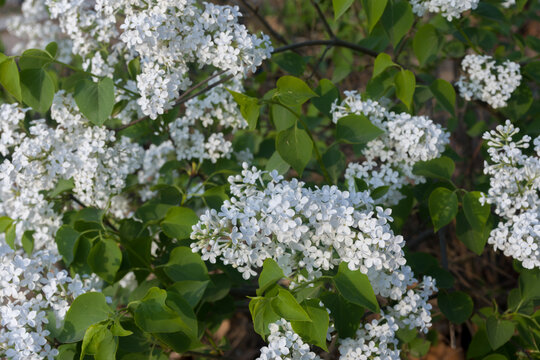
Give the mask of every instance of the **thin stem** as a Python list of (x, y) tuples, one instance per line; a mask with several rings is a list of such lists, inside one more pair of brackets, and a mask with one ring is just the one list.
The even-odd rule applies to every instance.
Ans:
[(250, 5), (246, 0), (239, 0), (239, 2), (243, 4), (261, 23), (273, 37), (283, 44), (288, 44), (288, 42), (283, 36), (276, 32), (268, 22), (259, 14), (257, 10)]
[[(176, 101), (173, 106), (174, 107), (186, 102), (193, 98), (198, 96), (223, 83), (231, 79), (234, 75), (230, 75), (217, 82), (209, 85), (200, 91), (186, 97), (190, 93), (188, 92), (183, 93)], [(117, 132), (121, 131), (134, 125), (148, 119), (148, 116), (144, 116), (114, 130)], [(198, 88), (206, 83), (216, 76), (212, 76), (212, 77), (200, 83), (193, 87), (190, 91), (194, 90)]]
[(333, 183), (330, 177), (317, 146), (313, 137), (307, 125), (301, 117), (301, 116), (287, 106), (280, 103), (276, 101), (270, 101), (272, 100), (266, 102), (273, 104), (278, 105), (286, 109), (294, 115), (302, 125), (312, 142), (316, 157), (320, 167), (323, 173), (323, 175), (327, 183), (331, 184)]
[(482, 51), (473, 43), (472, 42), (469, 37), (462, 28), (460, 23), (458, 21), (454, 21), (453, 23), (458, 31), (465, 40), (469, 46), (470, 47), (477, 53), (482, 55)]
[(319, 17), (323, 23), (324, 26), (330, 38), (335, 39), (336, 37), (327, 21), (325, 16), (320, 7), (316, 1), (317, 0), (311, 0), (312, 5), (314, 6), (319, 16)]
[(338, 38), (328, 40), (311, 40), (292, 44), (280, 47), (274, 50), (273, 54), (291, 50), (292, 50), (304, 47), (315, 46), (335, 46), (348, 48), (358, 52), (363, 53), (369, 56), (373, 57), (377, 57), (378, 53), (372, 50), (356, 44), (342, 40)]

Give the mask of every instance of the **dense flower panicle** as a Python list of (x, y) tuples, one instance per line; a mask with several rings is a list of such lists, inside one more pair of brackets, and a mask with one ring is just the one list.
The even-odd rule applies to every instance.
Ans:
[[(35, 252), (29, 257), (20, 251), (15, 251), (5, 244), (3, 235), (0, 244), (0, 345), (0, 357), (10, 359), (31, 360), (46, 359), (53, 360), (59, 351), (52, 348), (47, 339), (50, 334), (51, 327), (59, 328), (72, 301), (78, 296), (88, 291), (94, 291), (99, 284), (96, 277), (82, 279), (77, 275), (72, 279), (66, 270), (58, 270), (55, 265), (61, 258), (47, 250)], [(52, 319), (56, 323), (48, 323)], [(51, 311), (53, 316), (48, 316)]]
[(476, 9), (480, 0), (409, 0), (413, 8), (413, 12), (419, 16), (423, 16), (426, 12), (435, 13), (439, 13), (449, 21), (460, 18), (463, 12)]
[[(115, 64), (122, 58), (129, 60), (138, 58), (141, 65), (141, 72), (137, 77), (137, 86), (140, 97), (137, 102), (143, 113), (153, 119), (172, 107), (179, 91), (188, 89), (192, 82), (189, 76), (189, 71), (192, 66), (199, 67), (210, 66), (239, 76), (254, 71), (271, 53), (272, 49), (269, 38), (265, 35), (257, 36), (249, 33), (246, 27), (238, 22), (241, 15), (237, 6), (222, 6), (196, 0), (154, 0), (146, 2), (129, 0), (70, 1), (62, 0), (46, 0), (52, 17), (58, 19), (61, 29), (73, 42), (73, 53), (83, 56), (85, 68), (90, 69), (98, 75), (111, 75)], [(110, 47), (110, 53), (105, 60), (98, 52), (104, 44), (107, 48), (113, 39), (120, 41)]]
[(424, 177), (412, 174), (413, 165), (420, 161), (426, 161), (439, 157), (449, 142), (449, 134), (438, 124), (424, 116), (415, 116), (405, 113), (398, 114), (390, 111), (377, 102), (369, 99), (364, 100), (356, 91), (345, 92), (346, 97), (340, 104), (334, 103), (332, 107), (333, 122), (337, 122), (340, 118), (353, 114), (366, 116), (373, 124), (383, 130), (384, 134), (367, 143), (363, 153), (365, 160), (359, 163), (349, 163), (345, 175), (350, 187), (355, 185), (354, 179), (361, 179), (368, 185), (368, 189), (372, 191), (381, 187), (388, 186), (388, 192), (377, 201), (387, 206), (396, 205), (403, 196), (399, 191), (403, 186), (412, 183), (421, 183), (425, 181)]
[(462, 70), (466, 75), (460, 77), (456, 84), (462, 97), (467, 100), (480, 100), (486, 102), (493, 108), (499, 108), (507, 106), (507, 102), (511, 97), (512, 93), (519, 87), (522, 78), (519, 64), (511, 61), (507, 60), (499, 65), (490, 55), (466, 55), (461, 64)]
[(490, 188), (487, 194), (480, 199), (484, 203), (495, 205), (495, 213), (500, 216), (501, 220), (496, 228), (492, 230), (488, 242), (496, 249), (502, 250), (506, 256), (510, 256), (522, 262), (524, 267), (530, 269), (540, 266), (540, 136), (534, 140), (534, 154), (528, 155), (521, 149), (527, 149), (530, 145), (531, 138), (525, 134), (519, 141), (514, 141), (513, 137), (519, 133), (519, 128), (515, 128), (508, 119), (505, 124), (497, 126), (496, 130), (486, 132), (483, 136), (489, 147), (488, 152), (492, 163), (485, 162), (484, 173), (490, 176)]
[(21, 122), (24, 121), (26, 110), (21, 108), (16, 104), (0, 104), (0, 155), (7, 156), (10, 152), (10, 148), (19, 144), (26, 135), (21, 128)]
[[(57, 124), (55, 128), (48, 126), (43, 118), (30, 123), (29, 135), (23, 136), (10, 155), (11, 160), (5, 160), (0, 166), (0, 213), (17, 221), (17, 232), (19, 239), (26, 230), (34, 230), (35, 248), (56, 251), (56, 246), (52, 237), (61, 224), (60, 216), (53, 210), (53, 202), (46, 199), (46, 192), (54, 189), (59, 180), (74, 180), (73, 194), (86, 205), (106, 208), (112, 196), (119, 194), (124, 187), (127, 175), (135, 171), (140, 165), (143, 149), (126, 138), (122, 138), (117, 141), (113, 132), (102, 127), (91, 126), (80, 114), (72, 97), (60, 91), (55, 97), (51, 111), (51, 116)], [(14, 108), (0, 115), (11, 116)], [(3, 125), (11, 119), (1, 118), (0, 121)], [(10, 141), (1, 146), (13, 145)]]
[[(191, 238), (196, 241), (191, 245), (193, 250), (201, 253), (203, 259), (214, 263), (218, 259), (238, 269), (246, 279), (257, 274), (255, 270), (261, 267), (265, 259), (272, 257), (296, 284), (315, 279), (342, 262), (347, 262), (351, 270), (359, 270), (368, 276), (375, 294), (389, 299), (388, 305), (384, 309), (398, 326), (406, 328), (417, 328), (426, 333), (431, 323), (429, 296), (436, 290), (434, 281), (428, 276), (420, 283), (406, 264), (402, 247), (404, 242), (402, 237), (394, 235), (389, 224), (392, 219), (388, 210), (373, 206), (373, 201), (367, 192), (354, 192), (340, 191), (336, 186), (311, 189), (295, 179), (286, 181), (274, 171), (268, 174), (245, 164), (241, 175), (229, 177), (232, 198), (224, 203), (220, 211), (210, 210), (201, 216), (199, 223), (194, 226)], [(277, 354), (276, 343), (264, 350), (264, 354)], [(301, 269), (308, 271), (306, 277), (299, 274)], [(266, 184), (262, 178), (267, 175), (271, 177)]]
[(269, 325), (270, 333), (268, 337), (268, 345), (260, 349), (261, 353), (257, 360), (281, 360), (285, 359), (296, 360), (321, 360), (320, 357), (310, 350), (310, 346), (302, 340), (300, 336), (294, 332), (290, 323), (284, 319), (281, 319), (276, 322)]

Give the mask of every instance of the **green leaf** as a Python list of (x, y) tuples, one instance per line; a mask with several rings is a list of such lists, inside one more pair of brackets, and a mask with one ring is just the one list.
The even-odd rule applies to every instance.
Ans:
[(507, 357), (501, 354), (492, 354), (483, 358), (482, 360), (508, 360)]
[(455, 116), (455, 109), (456, 95), (454, 87), (448, 82), (442, 79), (437, 79), (430, 85), (430, 89), (440, 105), (451, 114)]
[(134, 319), (137, 325), (143, 330), (150, 333), (173, 333), (181, 331), (190, 334), (193, 332), (192, 326), (193, 319), (178, 312), (172, 309), (166, 301), (168, 297), (167, 291), (154, 287), (152, 287), (138, 305), (135, 311)]
[(338, 183), (338, 180), (345, 170), (346, 164), (346, 158), (343, 152), (340, 148), (339, 143), (334, 143), (334, 145), (330, 146), (325, 152), (322, 156), (323, 163), (324, 163), (328, 172), (333, 183)]
[(94, 273), (109, 283), (114, 283), (115, 277), (120, 267), (122, 260), (122, 253), (115, 241), (111, 239), (105, 238), (97, 241), (92, 247), (88, 256), (88, 263)]
[(292, 321), (291, 324), (294, 331), (306, 342), (317, 346), (328, 352), (328, 349), (326, 343), (326, 337), (329, 324), (329, 315), (325, 308), (320, 306), (318, 299), (311, 299), (303, 302), (302, 305), (312, 321), (311, 322), (303, 321)]
[(75, 257), (75, 253), (77, 244), (77, 239), (79, 239), (80, 233), (69, 225), (62, 225), (58, 230), (54, 238), (56, 242), (56, 246), (58, 247), (58, 251), (62, 257), (66, 266), (71, 265)]
[(115, 336), (119, 336), (121, 337), (128, 336), (134, 333), (132, 332), (134, 331), (127, 330), (122, 326), (120, 321), (116, 319), (110, 329), (112, 334)]
[(254, 298), (250, 300), (249, 307), (252, 317), (255, 331), (264, 338), (270, 333), (268, 325), (275, 322), (281, 318), (273, 309), (272, 305), (272, 299), (262, 298)]
[(273, 170), (275, 170), (281, 175), (285, 174), (289, 169), (290, 165), (280, 156), (278, 151), (275, 151), (272, 155), (268, 161), (266, 165), (265, 170), (270, 172)]
[(408, 32), (412, 26), (415, 18), (410, 5), (408, 1), (402, 0), (390, 2), (386, 7), (382, 17), (381, 22), (392, 43), (395, 49), (401, 40)]
[(320, 297), (324, 304), (331, 312), (332, 317), (334, 321), (334, 325), (338, 333), (340, 338), (344, 339), (350, 337), (354, 337), (362, 320), (364, 313), (364, 307), (352, 303), (348, 301), (342, 296), (335, 293), (327, 292)]
[(227, 90), (233, 97), (233, 98), (240, 107), (240, 111), (244, 119), (247, 121), (249, 130), (252, 130), (256, 128), (260, 112), (260, 106), (257, 99), (231, 90)]
[(490, 346), (485, 327), (481, 327), (474, 335), (469, 346), (467, 350), (467, 359), (476, 358), (484, 355), (491, 352)]
[(184, 207), (175, 206), (170, 208), (167, 212), (165, 217), (161, 223), (161, 227), (164, 233), (169, 237), (181, 240), (189, 237), (192, 231), (192, 226), (196, 224), (199, 220), (197, 216), (194, 211), (188, 208)]
[(280, 102), (281, 103), (287, 106), (296, 106), (301, 105), (311, 98), (318, 96), (304, 81), (298, 78), (291, 76), (284, 76), (279, 78), (277, 82), (277, 91), (275, 95)]
[(332, 105), (335, 101), (339, 99), (339, 90), (330, 80), (326, 79), (320, 79), (318, 86), (315, 90), (318, 96), (311, 99), (311, 103), (322, 113), (330, 118), (332, 117), (331, 111)]
[(280, 279), (284, 277), (283, 271), (273, 259), (269, 258), (263, 262), (263, 268), (258, 280), (259, 289), (257, 291), (257, 295), (260, 295), (264, 293), (266, 289), (277, 283)]
[(512, 94), (511, 98), (508, 100), (507, 105), (502, 111), (508, 118), (517, 120), (523, 117), (528, 112), (531, 107), (533, 103), (533, 95), (529, 86), (524, 83), (522, 83)]
[(4, 232), (12, 225), (13, 221), (11, 218), (5, 216), (1, 216), (3, 217), (0, 217), (0, 233)]
[(435, 57), (438, 51), (439, 45), (439, 37), (436, 30), (434, 26), (430, 24), (425, 24), (419, 28), (415, 35), (413, 39), (413, 50), (421, 66), (425, 65), (428, 61)]
[(47, 52), (42, 50), (36, 49), (30, 49), (23, 52), (19, 60), (19, 65), (21, 70), (32, 69), (39, 69), (44, 67), (51, 63), (55, 59)]
[(144, 224), (154, 224), (162, 221), (165, 217), (169, 209), (173, 207), (171, 204), (166, 204), (154, 202), (147, 202), (137, 209), (135, 213), (136, 218), (141, 219)]
[(174, 292), (178, 294), (193, 308), (197, 305), (202, 298), (210, 282), (209, 280), (205, 281), (185, 280), (176, 282), (171, 286), (168, 289), (169, 292)]
[(340, 118), (337, 123), (336, 130), (336, 139), (349, 143), (358, 144), (364, 144), (376, 138), (385, 132), (374, 125), (373, 125), (369, 119), (363, 115), (347, 115), (347, 116)]
[(1, 54), (4, 57), (2, 62), (0, 64), (0, 84), (16, 99), (20, 102), (22, 99), (22, 94), (20, 82), (20, 77), (18, 68), (16, 63), (13, 58), (8, 58), (6, 59), (5, 55)]
[(285, 130), (296, 124), (297, 120), (297, 116), (294, 114), (299, 114), (301, 111), (301, 106), (296, 106), (290, 109), (294, 111), (294, 113), (290, 111), (281, 104), (270, 104), (270, 116), (273, 124), (278, 132)]
[(50, 54), (52, 58), (55, 58), (57, 53), (58, 47), (58, 45), (55, 41), (51, 42), (46, 46), (45, 50)]
[(108, 119), (112, 112), (115, 100), (114, 93), (114, 84), (112, 79), (105, 77), (96, 83), (91, 80), (85, 79), (77, 83), (75, 90), (74, 99), (82, 114), (94, 124), (100, 126)]
[(450, 180), (455, 169), (455, 165), (453, 160), (445, 156), (426, 161), (421, 161), (414, 164), (413, 169), (413, 174), (426, 177), (431, 178), (446, 180)]
[(453, 218), (457, 215), (458, 209), (458, 199), (456, 193), (442, 187), (439, 187), (432, 192), (429, 197), (428, 202), (430, 215), (434, 226), (434, 231), (437, 232), (441, 228), (450, 223)]
[(374, 66), (373, 71), (372, 78), (375, 78), (385, 70), (390, 67), (399, 67), (396, 63), (392, 61), (392, 59), (389, 54), (384, 53), (380, 53), (376, 58), (374, 62)]
[(15, 250), (16, 230), (16, 224), (14, 223), (10, 224), (5, 231), (5, 240), (8, 245), (14, 250)]
[(94, 355), (95, 360), (103, 360), (114, 359), (117, 351), (117, 343), (111, 331), (108, 329), (106, 324), (94, 324), (88, 328), (84, 336), (81, 351), (80, 359), (82, 360), (85, 355)]
[(298, 173), (301, 176), (305, 167), (311, 159), (313, 147), (313, 143), (306, 131), (299, 129), (295, 126), (293, 126), (286, 130), (279, 132), (276, 138), (276, 148), (281, 158), (293, 167)]
[(208, 271), (199, 254), (192, 252), (191, 248), (182, 246), (176, 248), (171, 252), (169, 260), (165, 266), (164, 264), (164, 271), (172, 280), (177, 281), (189, 280), (198, 281), (209, 281)]
[(336, 20), (344, 14), (350, 7), (354, 2), (354, 0), (332, 0), (333, 7), (334, 13), (334, 19)]
[(59, 179), (54, 189), (50, 190), (47, 195), (49, 198), (53, 198), (65, 192), (71, 191), (75, 186), (75, 184), (73, 178), (72, 178), (68, 180), (63, 179)]
[(406, 105), (408, 109), (412, 109), (411, 108), (412, 103), (416, 85), (416, 80), (415, 75), (411, 71), (402, 69), (401, 71), (397, 73), (395, 77), (396, 91), (396, 96)]
[(272, 56), (272, 61), (276, 63), (280, 68), (289, 73), (295, 76), (301, 76), (304, 72), (306, 68), (306, 63), (301, 55), (298, 54), (291, 51), (286, 51), (288, 52), (279, 53)]
[(479, 231), (474, 229), (470, 224), (465, 215), (463, 211), (459, 211), (456, 218), (456, 234), (459, 240), (466, 245), (468, 249), (472, 251), (478, 255), (481, 255), (485, 247), (491, 228), (486, 227)]
[(465, 293), (460, 291), (450, 293), (442, 292), (438, 294), (438, 304), (440, 309), (445, 316), (452, 322), (456, 324), (460, 324), (464, 322), (472, 315), (473, 309), (473, 302), (469, 295)]
[(523, 302), (535, 299), (540, 299), (540, 270), (536, 269), (531, 270), (526, 270), (522, 271), (519, 277), (519, 287), (521, 295)]
[(24, 251), (28, 254), (32, 254), (32, 252), (34, 248), (34, 241), (33, 234), (36, 232), (32, 230), (28, 230), (24, 232), (22, 237), (21, 240), (23, 248)]
[(30, 69), (21, 71), (21, 86), (22, 100), (38, 112), (45, 114), (52, 104), (55, 92), (54, 83), (48, 72), (40, 68), (41, 69)]
[(513, 335), (515, 330), (515, 325), (510, 321), (506, 320), (498, 319), (494, 316), (490, 316), (486, 321), (486, 328), (488, 340), (490, 345), (493, 350), (495, 350), (499, 348), (503, 345), (508, 342)]
[(77, 297), (66, 314), (62, 330), (58, 338), (62, 343), (70, 343), (77, 342), (83, 339), (85, 333), (88, 327), (101, 321), (108, 319), (112, 312), (106, 302), (105, 296), (101, 293), (92, 292), (88, 292)]
[(361, 0), (362, 6), (366, 14), (368, 21), (368, 25), (369, 33), (371, 33), (373, 29), (383, 14), (387, 5), (388, 0)]
[(540, 61), (535, 61), (528, 63), (523, 69), (523, 73), (538, 83), (540, 83)]
[(378, 313), (379, 311), (379, 305), (376, 298), (368, 277), (359, 270), (353, 271), (349, 269), (347, 263), (343, 262), (339, 266), (337, 274), (333, 278), (334, 283), (341, 295), (347, 300), (354, 304), (360, 305), (365, 307), (373, 312)]
[(276, 314), (288, 321), (306, 321), (311, 322), (311, 319), (308, 314), (297, 301), (294, 297), (288, 290), (279, 287), (278, 291), (279, 291), (277, 296), (273, 298), (271, 304), (273, 309)]
[(479, 200), (481, 196), (481, 192), (477, 191), (473, 191), (465, 194), (462, 201), (463, 209), (467, 220), (474, 230), (479, 231), (483, 231), (484, 227), (488, 220), (490, 213), (490, 205), (486, 204), (484, 205), (480, 204)]

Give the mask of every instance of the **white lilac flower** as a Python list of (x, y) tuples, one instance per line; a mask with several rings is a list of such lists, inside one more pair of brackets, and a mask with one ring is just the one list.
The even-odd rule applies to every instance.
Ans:
[(496, 129), (485, 133), (483, 137), (487, 142), (490, 161), (485, 163), (484, 173), (490, 176), (490, 187), (487, 194), (480, 199), (484, 203), (495, 205), (495, 213), (500, 216), (501, 220), (496, 228), (491, 231), (488, 241), (496, 250), (501, 249), (506, 256), (510, 256), (520, 261), (525, 268), (531, 269), (540, 266), (540, 136), (534, 140), (534, 153), (528, 155), (522, 151), (530, 146), (531, 137), (525, 135), (518, 141), (514, 141), (513, 137), (519, 133), (519, 128), (515, 128), (508, 119), (504, 125), (499, 125)]
[(332, 106), (333, 121), (337, 123), (340, 118), (351, 114), (364, 115), (376, 126), (383, 130), (384, 134), (366, 144), (363, 154), (365, 160), (359, 163), (349, 163), (345, 175), (350, 187), (354, 187), (355, 179), (362, 179), (371, 191), (381, 187), (388, 187), (388, 192), (377, 201), (387, 206), (396, 205), (403, 196), (399, 191), (403, 186), (412, 183), (421, 183), (425, 181), (424, 177), (412, 174), (413, 165), (420, 161), (426, 161), (439, 157), (449, 141), (449, 134), (441, 126), (425, 116), (413, 116), (407, 113), (396, 113), (389, 111), (383, 106), (377, 102), (369, 99), (364, 100), (356, 91), (345, 92), (346, 97), (339, 105), (336, 101)]
[(54, 319), (56, 327), (60, 327), (72, 301), (78, 296), (89, 291), (95, 291), (99, 284), (96, 277), (82, 279), (77, 275), (73, 278), (69, 276), (66, 270), (59, 270), (55, 265), (61, 258), (46, 250), (34, 252), (31, 257), (19, 251), (12, 250), (5, 242), (2, 234), (0, 236), (0, 357), (7, 359), (22, 360), (54, 359), (58, 354), (58, 350), (51, 347), (47, 339), (50, 335), (50, 327), (49, 320)]
[(456, 84), (462, 97), (467, 100), (480, 100), (486, 102), (493, 108), (498, 108), (505, 107), (513, 92), (519, 87), (522, 77), (520, 71), (520, 64), (507, 60), (499, 64), (490, 56), (486, 55), (466, 55), (461, 64), (462, 69), (465, 75), (461, 76)]
[[(270, 57), (272, 49), (269, 38), (265, 35), (257, 36), (249, 33), (244, 25), (238, 23), (241, 15), (237, 6), (222, 6), (196, 0), (155, 0), (144, 2), (128, 0), (103, 0), (92, 2), (85, 1), (45, 0), (52, 18), (57, 19), (63, 32), (72, 40), (74, 53), (82, 56), (85, 60), (84, 65), (92, 68), (92, 72), (108, 76), (121, 57), (127, 60), (138, 58), (141, 65), (141, 72), (137, 77), (137, 86), (140, 97), (137, 102), (143, 113), (153, 119), (172, 107), (179, 91), (188, 89), (192, 82), (189, 75), (191, 66), (198, 68), (209, 66), (240, 76), (255, 71), (262, 61)], [(117, 43), (110, 48), (110, 53), (105, 60), (98, 51), (112, 43)]]
[(409, 1), (413, 8), (413, 12), (419, 16), (423, 16), (426, 12), (435, 13), (439, 13), (449, 21), (460, 18), (463, 12), (476, 9), (480, 0), (409, 0)]
[(270, 335), (268, 335), (268, 345), (261, 348), (261, 354), (256, 360), (281, 360), (285, 359), (296, 360), (321, 360), (321, 357), (310, 350), (309, 344), (305, 343), (302, 339), (292, 328), (291, 323), (283, 319), (281, 319), (271, 324), (267, 327), (270, 329)]
[[(51, 117), (57, 123), (55, 127), (48, 126), (44, 119), (31, 121), (28, 136), (22, 136), (17, 144), (13, 144), (12, 138), (1, 142), (0, 149), (13, 148), (9, 158), (0, 165), (0, 214), (16, 221), (18, 238), (27, 230), (34, 230), (35, 248), (56, 251), (56, 247), (52, 237), (61, 224), (61, 217), (54, 211), (54, 203), (46, 199), (45, 193), (53, 189), (59, 181), (72, 179), (74, 183), (73, 194), (86, 205), (106, 208), (112, 197), (125, 188), (125, 177), (140, 167), (143, 149), (126, 138), (116, 139), (114, 132), (101, 127), (92, 126), (79, 112), (72, 97), (61, 92), (55, 96), (51, 111)], [(14, 111), (20, 118), (20, 112), (11, 107), (9, 112), (4, 105), (0, 120), (4, 128), (11, 119), (2, 116), (13, 116)]]

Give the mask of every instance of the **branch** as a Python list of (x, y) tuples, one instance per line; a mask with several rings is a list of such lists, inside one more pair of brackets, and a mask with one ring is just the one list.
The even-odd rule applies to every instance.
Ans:
[(257, 10), (250, 5), (247, 1), (248, 0), (237, 0), (240, 2), (255, 16), (273, 37), (283, 44), (288, 44), (288, 42), (283, 36), (276, 32), (266, 20), (259, 14)]
[(372, 50), (359, 45), (336, 38), (329, 40), (311, 40), (307, 41), (283, 46), (278, 48), (274, 50), (274, 54), (290, 50), (292, 50), (304, 47), (315, 46), (335, 46), (348, 48), (358, 52), (363, 53), (369, 56), (373, 57), (377, 57), (378, 53)]
[[(217, 86), (233, 78), (233, 75), (229, 75), (220, 80), (219, 81), (209, 85), (203, 89), (191, 95), (189, 95), (192, 91), (200, 87), (216, 77), (221, 75), (227, 71), (222, 71), (193, 86), (181, 95), (176, 101), (173, 106), (174, 107), (184, 103), (195, 97), (196, 97)], [(131, 122), (116, 129), (115, 128), (115, 132), (119, 133), (118, 132), (130, 127), (145, 120), (149, 118), (148, 116), (144, 116)]]
[(325, 16), (321, 9), (316, 1), (317, 0), (311, 0), (312, 5), (314, 6), (319, 16), (323, 23), (330, 38), (335, 39), (336, 37), (327, 21)]

